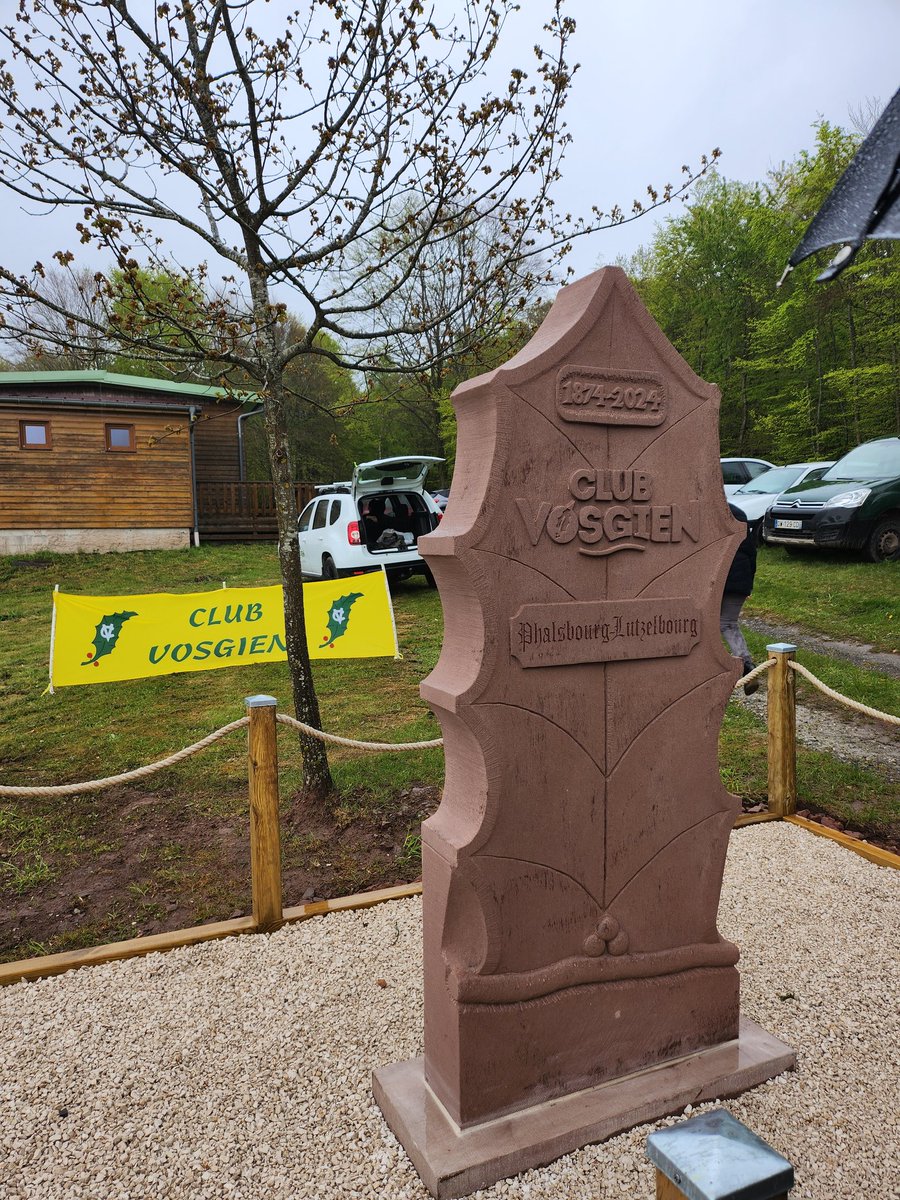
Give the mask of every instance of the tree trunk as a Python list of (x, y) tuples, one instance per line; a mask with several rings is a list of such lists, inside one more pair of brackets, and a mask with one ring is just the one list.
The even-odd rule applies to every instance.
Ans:
[(817, 399), (815, 415), (815, 452), (817, 457), (821, 457), (820, 441), (821, 427), (821, 415), (824, 387), (822, 369), (819, 331), (816, 327), (814, 338), (817, 382)]
[(748, 418), (748, 411), (746, 389), (746, 371), (741, 371), (741, 416), (738, 440), (738, 453), (743, 455), (743, 450)]
[[(292, 685), (293, 699), (297, 719), (316, 728), (321, 728), (321, 720), (308, 651), (297, 529), (297, 508), (289, 450), (282, 380), (279, 372), (268, 384), (269, 394), (264, 400), (264, 417), (272, 470), (278, 526), (278, 556), (283, 587), (286, 645)], [(303, 796), (315, 801), (323, 801), (333, 789), (325, 744), (317, 738), (301, 733), (299, 737), (303, 761)]]
[(857, 382), (855, 373), (857, 365), (856, 348), (856, 330), (851, 300), (847, 299), (846, 304), (848, 323), (850, 358), (850, 364), (853, 375), (851, 386), (851, 403), (854, 422), (855, 438), (857, 445), (862, 441), (860, 429), (860, 419)]
[[(266, 376), (264, 380), (263, 415), (272, 473), (278, 528), (278, 553), (283, 595), (287, 659), (292, 683), (293, 701), (297, 719), (315, 728), (321, 728), (321, 720), (308, 650), (297, 527), (298, 516), (285, 408), (284, 371), (274, 332), (274, 315), (269, 303), (268, 286), (261, 269), (251, 271), (250, 282), (255, 320), (265, 342)], [(299, 738), (303, 764), (303, 798), (321, 804), (334, 789), (324, 742), (301, 732)]]

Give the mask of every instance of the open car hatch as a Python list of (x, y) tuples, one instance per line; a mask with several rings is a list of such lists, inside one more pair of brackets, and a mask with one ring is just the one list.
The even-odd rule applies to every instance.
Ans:
[(354, 466), (351, 488), (354, 499), (376, 492), (380, 493), (393, 490), (401, 491), (409, 489), (421, 490), (430, 467), (435, 464), (443, 462), (444, 458), (429, 456), (405, 456), (380, 459)]

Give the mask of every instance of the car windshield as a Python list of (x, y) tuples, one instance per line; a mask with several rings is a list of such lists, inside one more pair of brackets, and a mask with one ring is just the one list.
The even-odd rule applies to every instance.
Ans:
[(788, 466), (770, 469), (749, 482), (740, 489), (741, 494), (779, 493), (792, 485), (802, 474), (805, 468)]
[(900, 438), (884, 442), (865, 444), (849, 452), (822, 476), (823, 482), (842, 481), (850, 481), (892, 477), (900, 474)]

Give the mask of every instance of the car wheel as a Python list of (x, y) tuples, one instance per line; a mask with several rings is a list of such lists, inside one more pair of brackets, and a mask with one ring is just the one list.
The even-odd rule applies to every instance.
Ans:
[(338, 579), (338, 573), (334, 561), (330, 555), (324, 555), (322, 563), (322, 579), (333, 580)]
[(900, 514), (894, 514), (879, 522), (870, 537), (866, 547), (866, 552), (869, 559), (874, 562), (900, 559)]
[(431, 589), (436, 589), (437, 585), (434, 577), (430, 569), (426, 567), (424, 575), (427, 586)]

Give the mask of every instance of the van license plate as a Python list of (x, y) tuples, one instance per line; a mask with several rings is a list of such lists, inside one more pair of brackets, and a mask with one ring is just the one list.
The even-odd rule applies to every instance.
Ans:
[(802, 521), (789, 519), (775, 519), (774, 524), (776, 529), (795, 530), (802, 530)]

